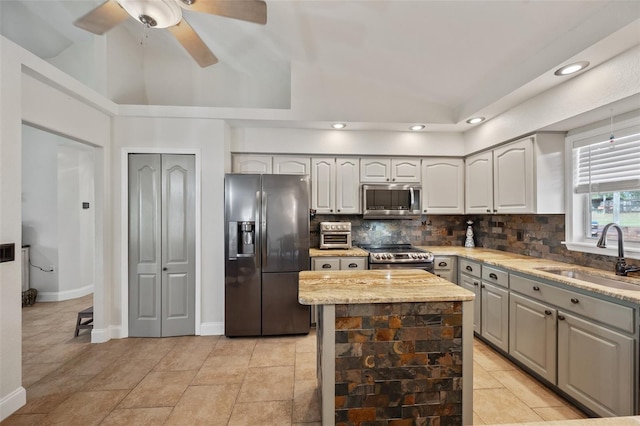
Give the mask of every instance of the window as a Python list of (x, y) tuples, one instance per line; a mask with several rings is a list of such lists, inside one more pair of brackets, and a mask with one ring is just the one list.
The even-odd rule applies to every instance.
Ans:
[[(600, 253), (604, 250), (594, 246), (606, 223), (616, 223), (622, 228), (626, 257), (640, 258), (640, 111), (636, 111), (613, 120), (619, 123), (613, 127), (604, 125), (581, 132), (571, 132), (567, 139), (567, 147), (571, 154), (570, 180), (569, 205), (566, 218), (567, 228), (567, 245), (569, 249)], [(614, 244), (609, 243), (608, 254), (617, 255)], [(611, 231), (608, 240), (615, 241), (617, 234)]]

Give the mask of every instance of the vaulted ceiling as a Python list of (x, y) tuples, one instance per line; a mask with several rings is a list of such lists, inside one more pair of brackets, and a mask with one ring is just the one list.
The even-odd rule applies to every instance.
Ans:
[(267, 0), (268, 20), (265, 26), (189, 11), (183, 12), (186, 19), (221, 61), (215, 65), (201, 69), (166, 30), (152, 29), (145, 33), (143, 26), (131, 18), (101, 37), (72, 26), (73, 21), (101, 3), (97, 1), (25, 0), (1, 0), (0, 5), (0, 33), (118, 103), (123, 104), (198, 106), (238, 109), (264, 109), (290, 121), (305, 122), (347, 121), (367, 128), (406, 129), (407, 124), (424, 123), (436, 131), (465, 131), (465, 120), (476, 115), (491, 117), (571, 77), (552, 76), (555, 69), (572, 61), (589, 60), (591, 68), (640, 43), (640, 1), (572, 1), (520, 0), (488, 1), (370, 0)]

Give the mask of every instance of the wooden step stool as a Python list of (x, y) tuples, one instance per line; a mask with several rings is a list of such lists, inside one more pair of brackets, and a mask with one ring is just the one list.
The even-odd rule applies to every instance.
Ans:
[[(75, 336), (73, 337), (78, 337), (80, 329), (93, 329), (93, 306), (79, 312), (77, 318), (77, 322), (75, 330)], [(83, 319), (87, 319), (86, 321), (82, 322)]]

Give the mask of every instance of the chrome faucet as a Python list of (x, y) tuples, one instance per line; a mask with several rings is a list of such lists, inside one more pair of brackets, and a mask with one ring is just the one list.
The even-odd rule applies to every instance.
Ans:
[(627, 276), (628, 272), (636, 272), (640, 271), (640, 267), (632, 265), (627, 265), (624, 257), (623, 240), (622, 230), (617, 224), (613, 223), (608, 223), (603, 229), (602, 234), (597, 243), (597, 247), (602, 248), (606, 248), (606, 243), (608, 228), (613, 227), (616, 229), (618, 237), (618, 255), (617, 260), (615, 266), (615, 271), (616, 275)]

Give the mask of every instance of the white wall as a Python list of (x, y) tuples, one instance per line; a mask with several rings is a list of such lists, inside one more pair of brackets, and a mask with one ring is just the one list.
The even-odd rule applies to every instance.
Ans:
[(330, 154), (347, 155), (428, 156), (432, 155), (449, 156), (464, 156), (464, 140), (462, 134), (458, 133), (400, 132), (378, 131), (347, 131), (276, 128), (233, 128), (232, 133), (231, 152), (258, 153), (303, 154)]
[(640, 46), (636, 46), (612, 59), (577, 76), (568, 81), (524, 102), (495, 118), (465, 133), (465, 150), (467, 154), (482, 150), (499, 143), (512, 139), (595, 109), (640, 93)]
[(22, 245), (27, 244), (31, 246), (30, 251), (31, 262), (46, 271), (43, 271), (36, 267), (30, 267), (30, 275), (31, 287), (37, 289), (41, 300), (43, 294), (55, 295), (59, 292), (58, 257), (59, 253), (58, 240), (58, 210), (57, 206), (58, 192), (57, 141), (59, 137), (28, 126), (22, 126), (23, 133), (22, 140)]
[[(59, 234), (59, 260), (58, 265), (59, 279), (57, 295), (50, 295), (50, 300), (67, 300), (93, 293), (95, 235), (93, 214), (95, 210), (94, 201), (94, 174), (92, 150), (74, 142), (62, 141), (57, 145), (57, 227)], [(90, 207), (86, 209), (82, 209), (82, 202), (88, 202)]]
[[(103, 306), (97, 306), (94, 321), (95, 327), (92, 333), (92, 341), (97, 341), (110, 319), (105, 317), (106, 305), (111, 306), (108, 289), (101, 283), (111, 283), (110, 239), (105, 237), (110, 231), (109, 216), (102, 211), (110, 208), (109, 197), (109, 168), (108, 159), (102, 155), (102, 150), (109, 148), (111, 136), (110, 114), (115, 113), (115, 105), (49, 64), (36, 57), (5, 38), (0, 38), (0, 241), (15, 243), (19, 249), (22, 242), (21, 192), (22, 188), (22, 120), (39, 128), (74, 139), (88, 142), (95, 147), (96, 169), (96, 269), (97, 294)], [(18, 249), (16, 261), (0, 264), (0, 421), (26, 403), (25, 389), (21, 386), (22, 355), (21, 348), (22, 333), (21, 316), (21, 260)]]
[(114, 237), (114, 247), (115, 259), (121, 259), (114, 266), (114, 277), (120, 277), (119, 286), (114, 287), (114, 299), (123, 302), (113, 306), (112, 318), (122, 318), (120, 334), (114, 333), (114, 337), (127, 336), (126, 317), (127, 262), (126, 249), (127, 234), (125, 189), (126, 153), (139, 152), (175, 152), (196, 153), (196, 162), (200, 164), (200, 186), (201, 208), (198, 213), (201, 228), (200, 255), (200, 296), (201, 322), (195, 326), (200, 329), (200, 334), (222, 334), (224, 314), (224, 244), (221, 237), (223, 226), (224, 175), (228, 160), (228, 127), (222, 120), (208, 119), (119, 117), (114, 120), (113, 181), (113, 212), (120, 212), (114, 219), (114, 229), (121, 231)]

